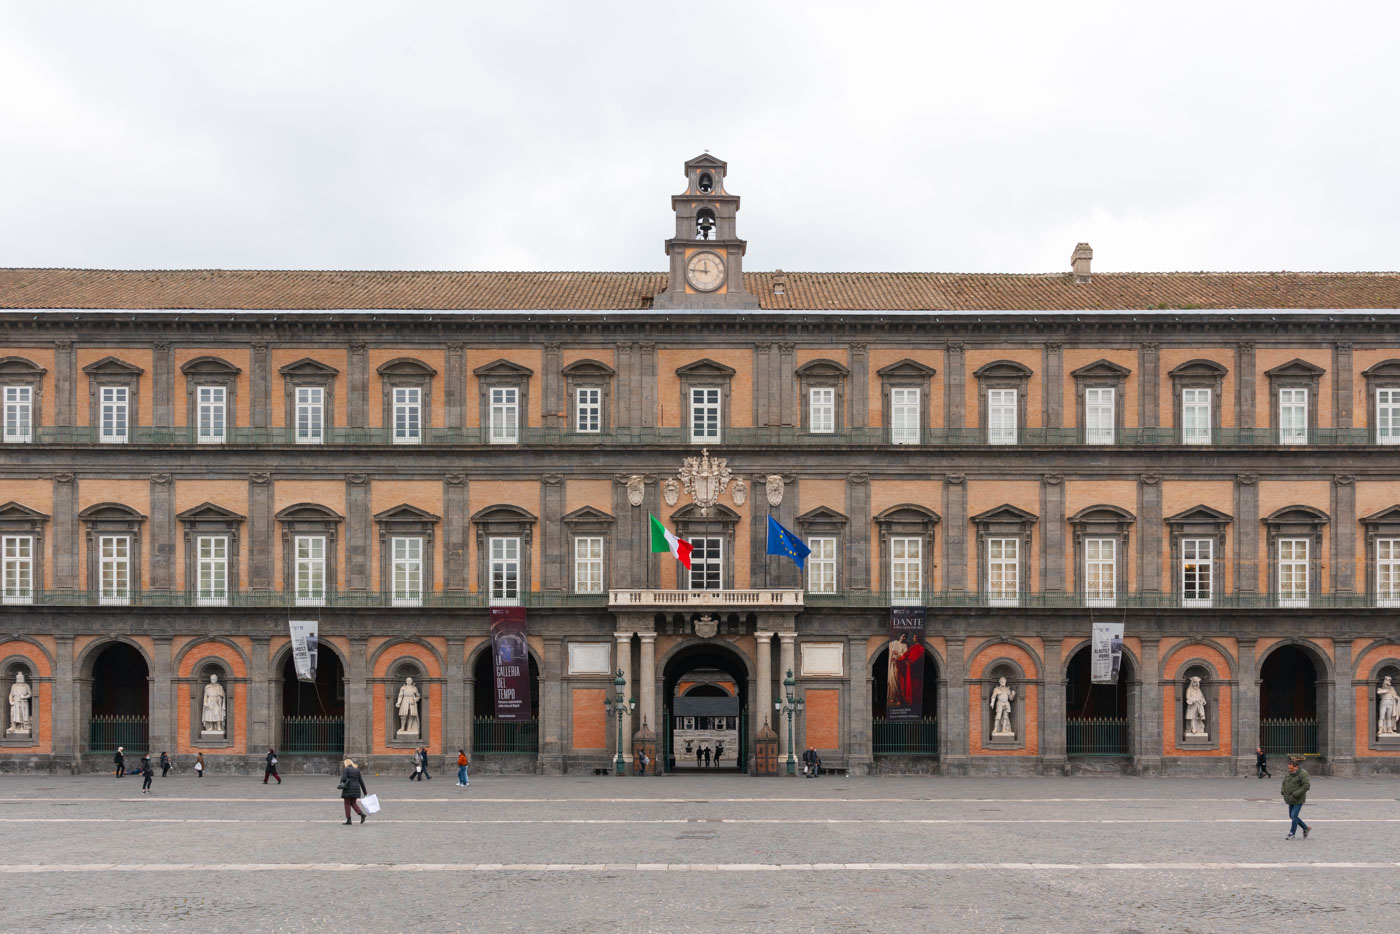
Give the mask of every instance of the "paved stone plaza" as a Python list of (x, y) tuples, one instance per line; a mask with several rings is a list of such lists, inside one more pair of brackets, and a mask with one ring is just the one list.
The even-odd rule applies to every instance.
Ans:
[(5, 928), (29, 931), (706, 931), (888, 932), (893, 931), (1234, 931), (1290, 923), (1314, 931), (1389, 931), (1400, 911), (1400, 788), (1393, 779), (1315, 779), (1305, 817), (1316, 826), (1311, 839), (1288, 842), (1276, 780), (1072, 778), (974, 780), (924, 777), (764, 779), (717, 775), (664, 778), (479, 776), (464, 790), (445, 772), (431, 782), (409, 783), (404, 774), (365, 776), (385, 808), (364, 825), (345, 827), (331, 776), (289, 775), (280, 787), (254, 777), (156, 778), (154, 796), (142, 797), (139, 777), (0, 777)]

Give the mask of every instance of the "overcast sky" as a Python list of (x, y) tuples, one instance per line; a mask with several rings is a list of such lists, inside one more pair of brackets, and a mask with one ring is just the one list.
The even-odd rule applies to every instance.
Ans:
[(683, 189), (682, 162), (707, 149), (728, 162), (750, 269), (1063, 272), (1077, 240), (1092, 242), (1096, 270), (1392, 270), (1400, 268), (1400, 63), (1400, 4), (793, 2), (388, 2), (0, 2), (0, 266), (662, 270), (672, 195)]

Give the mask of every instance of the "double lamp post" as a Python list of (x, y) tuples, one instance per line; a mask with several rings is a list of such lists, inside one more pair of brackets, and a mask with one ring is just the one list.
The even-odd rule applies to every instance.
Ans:
[(774, 702), (775, 710), (779, 716), (786, 712), (788, 727), (788, 753), (786, 763), (787, 775), (796, 776), (796, 760), (794, 754), (794, 733), (793, 722), (794, 714), (802, 712), (805, 705), (803, 699), (795, 696), (795, 682), (792, 669), (788, 669), (783, 684), (785, 700), (778, 700)]
[(604, 698), (604, 709), (615, 713), (617, 720), (617, 753), (615, 763), (615, 774), (623, 777), (626, 773), (623, 752), (623, 722), (627, 714), (635, 710), (637, 702), (636, 697), (626, 699), (626, 692), (627, 680), (622, 669), (619, 669), (613, 683), (615, 688), (615, 699)]

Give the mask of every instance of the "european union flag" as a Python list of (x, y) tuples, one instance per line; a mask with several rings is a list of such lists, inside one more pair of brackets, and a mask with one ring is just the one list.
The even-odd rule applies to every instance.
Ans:
[(784, 527), (769, 514), (767, 528), (767, 555), (786, 555), (793, 559), (800, 571), (804, 567), (805, 558), (810, 554), (810, 548), (792, 532)]

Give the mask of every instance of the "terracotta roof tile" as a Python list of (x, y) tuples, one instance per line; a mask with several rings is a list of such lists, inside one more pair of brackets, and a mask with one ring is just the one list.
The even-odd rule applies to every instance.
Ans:
[[(0, 308), (159, 309), (645, 310), (666, 284), (665, 273), (587, 272), (459, 272), (219, 270), (152, 271), (0, 268)], [(1070, 274), (811, 273), (785, 272), (746, 273), (745, 284), (767, 310), (874, 310), (913, 311), (1290, 308), (1400, 308), (1400, 273), (1209, 273), (1095, 273), (1089, 283), (1076, 283)], [(783, 279), (784, 294), (774, 295), (774, 279)]]

